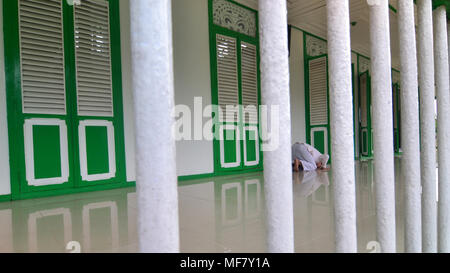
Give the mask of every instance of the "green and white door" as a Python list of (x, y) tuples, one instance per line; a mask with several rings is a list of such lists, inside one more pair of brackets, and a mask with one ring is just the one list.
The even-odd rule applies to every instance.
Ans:
[(215, 140), (216, 150), (216, 170), (219, 172), (224, 172), (255, 168), (259, 168), (261, 164), (259, 132), (259, 119), (258, 115), (259, 97), (259, 85), (258, 52), (257, 43), (251, 39), (246, 39), (237, 35), (228, 35), (233, 33), (224, 32), (227, 34), (216, 33), (215, 37), (215, 52), (214, 56), (216, 64), (215, 78), (216, 76), (217, 104), (221, 110), (218, 119), (216, 119), (215, 128), (218, 132), (218, 139)]
[(329, 118), (328, 85), (328, 79), (327, 56), (323, 54), (322, 56), (314, 57), (307, 61), (308, 75), (308, 93), (309, 105), (308, 103), (309, 111), (309, 117), (307, 121), (309, 132), (308, 141), (309, 139), (310, 144), (322, 153), (329, 154), (329, 146), (330, 140), (329, 127)]
[(359, 111), (360, 129), (359, 133), (360, 139), (360, 155), (363, 157), (371, 157), (373, 152), (372, 149), (372, 137), (371, 114), (371, 99), (370, 76), (368, 71), (359, 74)]
[[(12, 160), (13, 194), (17, 195), (52, 190), (64, 190), (95, 185), (124, 182), (122, 114), (120, 81), (113, 79), (113, 75), (120, 70), (120, 63), (113, 60), (117, 50), (115, 41), (117, 33), (112, 18), (116, 21), (117, 1), (97, 0), (82, 0), (80, 5), (70, 6), (63, 0), (10, 0), (3, 3), (9, 12), (6, 18), (11, 27), (5, 33), (8, 39), (6, 55), (10, 140), (14, 137), (14, 142), (10, 143)], [(17, 74), (7, 74), (14, 70)]]
[(401, 115), (400, 108), (400, 91), (399, 84), (393, 84), (392, 90), (393, 100), (393, 124), (394, 132), (393, 130), (394, 142), (394, 151), (395, 153), (399, 153), (401, 148), (401, 140), (400, 136), (401, 132), (400, 127), (401, 118), (400, 113)]

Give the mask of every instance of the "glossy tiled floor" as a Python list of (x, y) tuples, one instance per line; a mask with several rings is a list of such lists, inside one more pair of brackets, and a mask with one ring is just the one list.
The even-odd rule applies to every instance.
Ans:
[[(82, 252), (137, 252), (136, 211), (136, 195), (133, 188), (100, 192), (6, 203), (0, 203), (0, 252), (67, 252), (66, 246), (69, 241), (76, 241), (80, 243)], [(262, 173), (185, 182), (179, 187), (180, 229), (181, 252), (265, 252), (264, 186)], [(333, 192), (331, 185), (331, 173), (310, 173), (293, 173), (294, 214), (295, 226), (295, 252), (334, 252), (334, 242)], [(372, 182), (373, 172), (372, 162), (355, 162), (357, 179), (356, 193), (358, 222), (358, 251), (367, 252), (367, 243), (376, 239), (375, 229), (376, 225), (374, 186)], [(396, 181), (397, 209), (397, 233), (398, 251), (403, 252), (403, 206), (400, 183)], [(396, 174), (399, 179), (400, 169), (399, 160), (396, 158)]]

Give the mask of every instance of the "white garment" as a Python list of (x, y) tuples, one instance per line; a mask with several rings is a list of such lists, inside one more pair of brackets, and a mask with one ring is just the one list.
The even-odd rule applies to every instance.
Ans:
[[(293, 160), (297, 157), (302, 163), (303, 167), (305, 171), (311, 171), (316, 169), (317, 168), (315, 163), (319, 163), (320, 162), (322, 163), (322, 167), (326, 168), (329, 157), (328, 155), (321, 154), (317, 149), (310, 145), (306, 143), (297, 143), (293, 145)], [(307, 151), (311, 156), (310, 158), (308, 154), (308, 156), (303, 153), (303, 156), (302, 154), (302, 150), (305, 149), (305, 147)]]
[(317, 167), (312, 155), (309, 151), (307, 147), (304, 143), (297, 143), (292, 146), (292, 160), (293, 164), (296, 159), (297, 159), (301, 161), (302, 165), (304, 171), (312, 171), (317, 169)]
[[(328, 159), (328, 155), (322, 155), (317, 149), (310, 145), (306, 143), (304, 143), (308, 150), (311, 154), (313, 158), (316, 163), (321, 162), (324, 168), (326, 166)], [(326, 160), (326, 161), (323, 160), (327, 159)]]

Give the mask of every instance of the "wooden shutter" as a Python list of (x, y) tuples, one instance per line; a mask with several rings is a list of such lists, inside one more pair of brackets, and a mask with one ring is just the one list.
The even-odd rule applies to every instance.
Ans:
[(315, 59), (309, 61), (309, 87), (310, 109), (310, 125), (319, 125), (328, 124), (328, 110), (327, 87), (327, 66), (326, 57), (323, 57)]
[(23, 113), (46, 114), (57, 114), (66, 115), (66, 110), (65, 83), (64, 60), (64, 50), (62, 12), (62, 1), (58, 0), (19, 0), (19, 28), (20, 46)]
[(109, 20), (109, 2), (104, 0), (83, 0), (80, 5), (74, 6), (75, 47), (76, 59), (76, 72), (78, 112), (79, 116), (113, 116), (113, 99), (112, 88), (111, 65), (110, 35)]
[(217, 70), (218, 92), (218, 104), (223, 109), (224, 117), (220, 117), (221, 121), (225, 121), (222, 119), (225, 117), (228, 122), (238, 122), (238, 112), (226, 112), (226, 105), (236, 106), (239, 104), (237, 60), (236, 39), (221, 35), (216, 35), (217, 59)]
[(257, 65), (257, 53), (256, 46), (242, 42), (241, 45), (241, 68), (242, 90), (242, 103), (243, 107), (254, 106), (251, 108), (247, 108), (248, 112), (245, 113), (244, 122), (247, 123), (258, 124), (258, 88)]

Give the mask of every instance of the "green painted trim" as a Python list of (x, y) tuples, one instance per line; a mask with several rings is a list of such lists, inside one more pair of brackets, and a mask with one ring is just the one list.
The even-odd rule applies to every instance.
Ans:
[(137, 186), (135, 182), (125, 182), (121, 183), (102, 185), (86, 186), (84, 187), (68, 189), (63, 189), (50, 191), (38, 192), (31, 192), (22, 194), (19, 196), (12, 199), (13, 200), (22, 200), (39, 198), (56, 196), (73, 194), (89, 192), (102, 191), (123, 188), (128, 188)]
[(389, 3), (389, 9), (391, 10), (395, 13), (397, 13), (397, 9), (396, 9), (391, 5)]
[(17, 154), (22, 154), (19, 143), (18, 143), (17, 139), (23, 139), (23, 136), (17, 133), (19, 130), (19, 123), (15, 122), (18, 118), (17, 111), (14, 109), (21, 109), (22, 107), (20, 97), (20, 67), (19, 62), (20, 58), (19, 51), (19, 45), (18, 22), (17, 18), (18, 8), (17, 1), (7, 0), (9, 1), (3, 1), (3, 22), (4, 44), (5, 71), (7, 106), (8, 132), (9, 143), (10, 167), (11, 193), (12, 197), (19, 193), (19, 183), (21, 174), (20, 170), (20, 166)]
[[(402, 125), (401, 127), (402, 122), (401, 117), (401, 96), (400, 92), (401, 92), (399, 84), (393, 84), (393, 88), (395, 89), (395, 93), (394, 92), (393, 97), (395, 94), (396, 97), (396, 104), (397, 111), (392, 114), (397, 116), (397, 129), (394, 128), (394, 140), (395, 142), (394, 147), (394, 151), (399, 154), (401, 154), (400, 150), (401, 150), (402, 147), (401, 142)], [(419, 111), (420, 109), (420, 102), (419, 104)], [(419, 124), (419, 130), (420, 128), (420, 122)]]
[(115, 132), (116, 150), (116, 166), (117, 164), (116, 178), (120, 181), (126, 181), (126, 167), (125, 134), (124, 124), (123, 101), (122, 69), (122, 56), (120, 24), (120, 5), (119, 0), (110, 0), (110, 14), (111, 18), (110, 20), (111, 52), (112, 75), (114, 99), (113, 103), (114, 103)]
[[(353, 129), (354, 153), (354, 157), (357, 158), (358, 157), (357, 150), (357, 136), (356, 138), (357, 123), (355, 119), (356, 109), (357, 102), (356, 100), (356, 96), (355, 79), (355, 62), (354, 64), (352, 60), (351, 62), (352, 86), (352, 111)], [(351, 59), (353, 59), (352, 56)]]
[(182, 176), (178, 176), (178, 181), (181, 182), (193, 180), (208, 178), (214, 177), (217, 176), (213, 173), (207, 173), (205, 174), (190, 175)]
[(0, 202), (7, 202), (12, 201), (12, 197), (9, 193), (9, 195), (0, 195)]
[(181, 184), (185, 184), (183, 182), (201, 179), (211, 178), (218, 177), (223, 177), (237, 175), (244, 175), (250, 173), (259, 172), (263, 172), (263, 168), (248, 168), (250, 169), (245, 169), (232, 171), (221, 173), (211, 173), (192, 175), (182, 176), (178, 176), (178, 180)]

